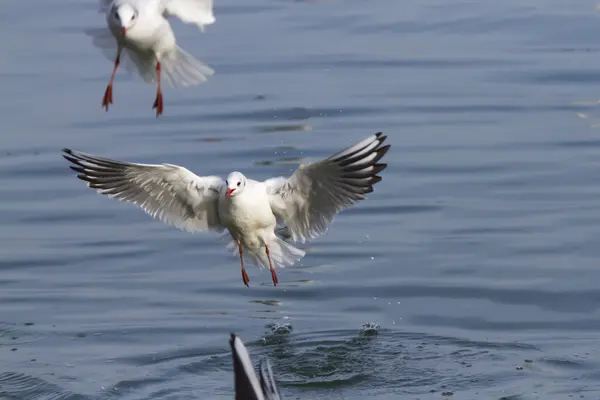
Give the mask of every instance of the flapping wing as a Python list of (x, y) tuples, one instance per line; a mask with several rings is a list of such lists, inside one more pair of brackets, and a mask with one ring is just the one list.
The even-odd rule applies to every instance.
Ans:
[(179, 18), (185, 23), (194, 23), (202, 30), (204, 30), (204, 26), (215, 22), (215, 18), (213, 14), (213, 0), (161, 0), (165, 10), (165, 16), (173, 15)]
[(260, 384), (255, 372), (248, 352), (241, 339), (232, 333), (230, 337), (230, 344), (232, 353), (234, 372), (235, 398), (237, 400), (265, 400)]
[(382, 180), (377, 174), (388, 166), (377, 162), (388, 152), (390, 145), (381, 146), (387, 137), (380, 132), (324, 160), (306, 165), (302, 165), (287, 179), (282, 177), (270, 179), (264, 182), (267, 188), (270, 204), (275, 216), (286, 224), (294, 242), (305, 242), (325, 233), (334, 216), (342, 210), (351, 206), (357, 201), (365, 198), (365, 194), (373, 192), (373, 185)]
[(72, 163), (71, 169), (78, 172), (78, 178), (87, 182), (89, 187), (101, 194), (137, 205), (151, 216), (183, 230), (191, 232), (207, 230), (223, 231), (218, 212), (218, 195), (220, 188), (224, 183), (220, 177), (212, 176), (200, 177), (182, 167), (169, 164), (154, 165), (123, 162), (107, 159), (68, 149), (63, 149), (63, 157)]
[(98, 3), (98, 11), (102, 13), (106, 13), (108, 11), (111, 4), (113, 0), (99, 0)]
[(265, 396), (267, 400), (281, 400), (281, 397), (277, 387), (269, 361), (266, 359), (260, 363), (259, 367), (260, 375), (260, 381), (261, 387)]
[[(150, 83), (155, 81), (156, 77), (154, 64), (151, 62), (145, 62), (133, 51), (126, 49), (121, 54), (120, 63), (128, 73), (132, 75), (137, 72), (145, 82)], [(107, 27), (101, 28), (88, 28), (84, 29), (85, 34), (92, 38), (93, 45), (101, 50), (106, 59), (114, 63), (117, 53), (117, 43), (115, 38)]]

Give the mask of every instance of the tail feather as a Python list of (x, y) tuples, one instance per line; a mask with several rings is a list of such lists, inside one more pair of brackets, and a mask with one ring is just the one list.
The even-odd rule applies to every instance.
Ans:
[[(208, 77), (214, 74), (214, 70), (192, 56), (179, 47), (177, 47), (176, 51), (161, 60), (161, 84), (165, 87), (186, 87), (200, 84), (206, 81)], [(128, 49), (126, 54), (136, 66), (139, 74), (146, 83), (156, 83), (156, 75), (155, 62), (141, 57), (135, 52)]]
[[(279, 238), (275, 237), (268, 245), (271, 260), (274, 268), (282, 268), (293, 265), (305, 256), (305, 251), (299, 249)], [(265, 250), (248, 250), (244, 252), (244, 257), (251, 263), (262, 269), (265, 268), (269, 269), (269, 263)]]
[(179, 47), (177, 47), (177, 51), (170, 57), (161, 60), (162, 71), (163, 75), (161, 76), (162, 82), (172, 87), (184, 87), (196, 85), (205, 82), (208, 78), (214, 74), (214, 70), (192, 56)]
[[(161, 82), (164, 87), (186, 87), (201, 84), (214, 74), (214, 70), (177, 46), (176, 50), (168, 56), (161, 60)], [(124, 68), (130, 73), (136, 72), (147, 83), (156, 83), (156, 64), (154, 59), (150, 59), (129, 49), (125, 49), (122, 54), (121, 61)], [(100, 49), (105, 57), (113, 63), (117, 54), (117, 44), (115, 39), (107, 28), (90, 28), (85, 30), (85, 33), (92, 38), (92, 42), (94, 46)]]
[[(305, 256), (305, 251), (297, 248), (283, 240), (279, 237), (275, 236), (273, 240), (267, 244), (269, 249), (271, 260), (274, 268), (282, 268), (293, 265)], [(245, 249), (243, 254), (245, 263), (254, 265), (262, 269), (269, 268), (269, 262), (264, 248), (257, 250), (253, 250)], [(222, 234), (222, 240), (225, 240), (227, 249), (234, 255), (239, 256), (238, 244), (234, 241), (228, 232)]]

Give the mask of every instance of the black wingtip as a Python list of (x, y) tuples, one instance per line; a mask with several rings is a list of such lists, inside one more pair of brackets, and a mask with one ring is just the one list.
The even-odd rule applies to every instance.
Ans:
[(63, 148), (62, 150), (64, 154), (62, 154), (62, 157), (66, 159), (68, 161), (79, 166), (84, 167), (81, 163), (82, 159), (80, 155), (76, 153), (78, 152), (77, 151), (67, 148)]
[(84, 169), (82, 167), (78, 166), (76, 166), (70, 165), (69, 168), (74, 171), (78, 173), (85, 173)]
[(387, 145), (381, 147), (376, 150), (376, 156), (374, 160), (372, 162), (376, 163), (387, 153), (391, 146), (392, 145)]
[(386, 163), (382, 163), (380, 164), (374, 164), (373, 166), (374, 172), (372, 173), (374, 176), (378, 174), (382, 171), (387, 168), (387, 164)]
[[(364, 192), (364, 194), (366, 194), (374, 192), (374, 185), (381, 181), (383, 179), (382, 177), (378, 175), (374, 175), (371, 179), (367, 188)], [(380, 169), (380, 171), (384, 169), (385, 167), (384, 165), (384, 167)]]
[(64, 155), (63, 153), (63, 158), (64, 158), (68, 161), (73, 164), (69, 167), (76, 172), (81, 173), (85, 173), (85, 169), (86, 167), (83, 163), (82, 165), (82, 160), (75, 155)]
[(375, 175), (372, 180), (371, 185), (374, 185), (379, 182), (382, 181), (383, 178), (381, 176), (377, 175)]
[(62, 157), (66, 159), (68, 161), (75, 164), (79, 164), (78, 163), (77, 157), (76, 159), (74, 155), (67, 155), (63, 154)]
[(383, 146), (378, 149), (379, 152), (382, 152), (382, 155), (386, 153), (387, 153), (387, 151), (391, 148), (391, 144), (389, 144), (384, 146)]
[(92, 187), (93, 182), (94, 183), (92, 178), (91, 178), (85, 174), (79, 174), (78, 173), (77, 178), (89, 184), (89, 185), (87, 186)]
[(388, 136), (386, 135), (382, 132), (377, 132), (375, 135), (380, 144), (382, 144), (386, 140)]

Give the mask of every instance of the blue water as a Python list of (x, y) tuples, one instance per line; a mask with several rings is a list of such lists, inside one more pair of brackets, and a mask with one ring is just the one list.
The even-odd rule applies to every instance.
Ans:
[[(165, 90), (165, 114), (156, 120), (152, 107), (155, 89), (120, 70), (114, 89), (114, 105), (106, 114), (100, 103), (112, 66), (81, 31), (104, 23), (94, 1), (10, 0), (1, 13), (0, 104), (0, 397), (10, 399), (232, 399), (233, 380), (228, 335), (233, 330), (246, 342), (255, 360), (269, 356), (285, 398), (528, 399), (599, 398), (600, 358), (600, 134), (600, 15), (591, 1), (549, 0), (464, 1), (428, 0), (306, 0), (216, 0), (215, 21), (202, 35), (195, 27), (173, 22), (181, 46), (217, 71), (209, 81), (191, 89)], [(76, 178), (59, 152), (63, 146), (126, 161), (180, 164), (199, 174), (225, 175), (234, 169), (258, 179), (291, 173), (298, 163), (325, 157), (378, 130), (389, 135), (388, 167), (368, 200), (338, 216), (327, 235), (311, 243), (300, 265), (278, 271), (280, 285), (273, 288), (269, 272), (250, 268), (250, 289), (242, 284), (238, 262), (214, 235), (184, 233), (152, 219), (134, 207), (97, 195)], [(377, 329), (363, 330), (367, 323), (379, 324)]]

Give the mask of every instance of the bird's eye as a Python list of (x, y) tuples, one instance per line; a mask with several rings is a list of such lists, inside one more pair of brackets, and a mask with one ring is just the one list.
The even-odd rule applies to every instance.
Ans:
[(136, 14), (133, 14), (131, 18), (131, 20), (134, 20), (136, 18)]
[(119, 20), (120, 18), (119, 14), (116, 12), (114, 14), (115, 19)]
[(238, 182), (237, 185), (239, 187), (241, 183), (242, 182)]
[(226, 185), (228, 185), (228, 181), (226, 179)]

